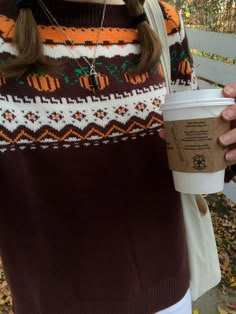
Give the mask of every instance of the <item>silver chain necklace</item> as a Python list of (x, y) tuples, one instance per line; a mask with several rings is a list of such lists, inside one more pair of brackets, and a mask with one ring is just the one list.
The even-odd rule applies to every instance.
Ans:
[[(105, 17), (107, 0), (104, 0), (104, 4), (103, 9), (100, 25), (99, 31), (96, 44), (93, 55), (92, 62), (90, 63), (88, 59), (84, 56), (81, 55), (81, 56), (85, 62), (89, 65), (89, 76), (88, 78), (90, 86), (95, 93), (95, 90), (99, 89), (99, 83), (98, 74), (96, 71), (96, 64), (95, 66), (97, 52), (99, 44), (104, 21)], [(49, 20), (52, 24), (52, 25), (56, 25), (58, 28), (63, 34), (67, 40), (71, 45), (71, 46), (75, 47), (75, 46), (73, 42), (68, 36), (61, 26), (57, 21), (53, 15), (51, 13), (42, 0), (38, 0), (38, 2), (40, 6)], [(78, 65), (81, 69), (84, 74), (87, 75), (87, 74), (82, 66), (79, 62), (77, 57), (76, 57), (72, 51), (68, 46), (66, 42), (65, 41), (65, 45), (70, 52), (72, 56), (75, 60)]]

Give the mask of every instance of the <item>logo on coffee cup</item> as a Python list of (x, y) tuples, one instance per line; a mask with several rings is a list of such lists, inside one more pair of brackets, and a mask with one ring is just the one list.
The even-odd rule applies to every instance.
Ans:
[(197, 170), (202, 170), (206, 168), (207, 167), (206, 162), (206, 157), (203, 155), (198, 154), (196, 155), (192, 158), (193, 160), (193, 168)]

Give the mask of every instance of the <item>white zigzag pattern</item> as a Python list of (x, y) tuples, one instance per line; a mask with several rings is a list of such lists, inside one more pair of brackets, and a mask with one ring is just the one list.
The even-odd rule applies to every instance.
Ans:
[[(93, 58), (94, 52), (94, 48), (92, 48), (81, 46), (77, 46), (73, 48), (67, 48), (66, 46), (62, 45), (58, 45), (54, 47), (50, 47), (46, 45), (44, 45), (45, 56), (46, 55), (53, 58), (57, 58), (66, 57), (76, 59), (82, 56), (89, 58)], [(140, 45), (136, 44), (127, 44), (123, 46), (118, 45), (114, 45), (105, 47), (101, 45), (98, 46), (97, 55), (97, 57), (105, 56), (107, 58), (112, 58), (118, 55), (122, 57), (129, 56), (127, 55), (133, 54), (137, 55), (140, 54), (141, 50)]]
[[(44, 45), (44, 51), (45, 55), (54, 58), (59, 58), (66, 57), (74, 59), (77, 59), (83, 56), (89, 58), (93, 58), (94, 49), (90, 47), (78, 46), (72, 47), (74, 48), (69, 48), (64, 45), (59, 44), (56, 46), (52, 47), (49, 45)], [(104, 56), (108, 58), (112, 58), (118, 55), (122, 57), (129, 56), (127, 55), (132, 54), (139, 55), (141, 50), (140, 45), (136, 44), (127, 44), (125, 45), (115, 45), (103, 47), (101, 44), (98, 48), (97, 53), (97, 57)], [(0, 53), (4, 52), (10, 54), (14, 56), (18, 55), (18, 52), (12, 44), (5, 42), (0, 36)]]
[[(90, 47), (77, 46), (73, 48), (68, 48), (64, 45), (59, 44), (53, 48), (49, 45), (44, 45), (44, 49), (45, 55), (54, 58), (59, 58), (66, 57), (74, 59), (77, 59), (83, 56), (89, 58), (93, 58), (94, 49)], [(139, 44), (126, 44), (124, 45), (115, 45), (109, 46), (103, 47), (105, 46), (99, 46), (97, 53), (97, 57), (105, 56), (107, 58), (112, 58), (118, 55), (122, 57), (128, 56), (128, 55), (132, 54), (136, 55), (140, 54), (141, 49)], [(181, 25), (181, 29), (180, 33), (176, 33), (168, 36), (168, 42), (169, 46), (171, 46), (178, 42), (181, 43), (185, 36), (185, 31), (182, 23)], [(6, 42), (0, 37), (0, 52), (8, 53), (14, 56), (18, 54), (17, 50), (11, 44)]]
[[(152, 86), (147, 92), (134, 90), (129, 94), (130, 98), (118, 98), (119, 95), (113, 95), (108, 99), (98, 101), (94, 101), (94, 97), (87, 97), (87, 101), (83, 103), (74, 103), (68, 104), (68, 100), (63, 97), (59, 103), (52, 103), (49, 98), (35, 97), (31, 103), (25, 103), (23, 99), (17, 98), (10, 95), (7, 96), (7, 100), (0, 100), (0, 125), (4, 125), (5, 128), (12, 132), (20, 126), (24, 126), (29, 129), (35, 132), (44, 126), (49, 126), (58, 131), (62, 130), (65, 126), (72, 125), (82, 130), (92, 123), (104, 128), (112, 121), (117, 121), (124, 125), (127, 122), (133, 117), (144, 119), (152, 112), (161, 113), (158, 106), (154, 105), (153, 102), (157, 99), (162, 102), (166, 93), (166, 89), (163, 85), (158, 89)], [(76, 113), (80, 113), (81, 121), (73, 117)], [(29, 114), (37, 118), (31, 121), (26, 117)], [(116, 112), (121, 106), (123, 109), (122, 114)], [(53, 114), (55, 117), (55, 112), (58, 115), (59, 119), (52, 119)], [(137, 104), (143, 104), (143, 108), (137, 108)], [(6, 115), (11, 117), (10, 119), (6, 120)]]
[[(102, 141), (99, 137), (99, 141), (89, 142), (85, 142), (81, 141), (76, 138), (75, 137), (75, 141), (74, 141), (70, 139), (64, 141), (69, 143), (60, 144), (60, 146), (58, 142), (59, 141), (48, 138), (41, 141), (40, 148), (45, 149), (51, 148), (55, 149), (59, 149), (61, 147), (68, 148), (73, 147), (78, 148), (83, 146), (87, 147), (93, 145), (98, 146), (100, 145), (113, 143), (114, 144), (120, 142), (120, 141), (135, 140), (140, 137), (144, 137), (148, 135), (151, 136), (156, 134), (160, 130), (155, 127), (155, 128), (149, 130), (144, 133), (140, 132), (135, 134), (136, 135), (128, 136), (124, 136), (119, 134), (119, 138), (111, 138), (103, 140)], [(32, 150), (36, 150), (37, 148), (33, 142), (29, 140), (19, 140), (16, 147), (16, 145), (9, 145), (9, 143), (5, 141), (0, 141), (0, 152), (3, 153), (7, 151), (7, 150), (14, 151), (18, 148), (22, 150), (28, 148)]]

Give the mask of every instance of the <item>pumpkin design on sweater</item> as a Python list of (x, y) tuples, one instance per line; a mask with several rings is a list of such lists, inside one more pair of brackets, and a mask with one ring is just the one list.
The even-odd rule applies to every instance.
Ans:
[(192, 70), (191, 67), (189, 60), (185, 59), (179, 64), (179, 70), (183, 75), (190, 74)]
[(47, 74), (46, 75), (42, 75), (35, 73), (27, 76), (27, 81), (29, 86), (34, 88), (39, 91), (49, 92), (53, 92), (58, 88), (60, 88), (60, 84), (58, 79), (51, 76)]
[(4, 86), (2, 85), (6, 84), (6, 79), (4, 75), (4, 73), (0, 73), (0, 86)]
[(163, 67), (161, 63), (159, 63), (157, 67), (158, 72), (160, 76), (164, 78), (164, 74)]
[(130, 73), (127, 72), (124, 74), (126, 82), (128, 82), (132, 84), (137, 84), (144, 83), (147, 79), (149, 76), (147, 72), (135, 75), (133, 75)]
[[(99, 86), (98, 88), (99, 90), (103, 90), (105, 88), (109, 85), (109, 81), (108, 76), (99, 74), (96, 74), (96, 75), (98, 82)], [(93, 89), (90, 84), (89, 77), (90, 79), (90, 75), (80, 76), (79, 82), (81, 86), (81, 87), (85, 88), (90, 91), (93, 91)]]
[(164, 10), (163, 11), (164, 13), (165, 23), (167, 30), (168, 35), (174, 34), (179, 29), (180, 25), (180, 19), (177, 11), (169, 4), (165, 2), (160, 1), (160, 5), (162, 6)]

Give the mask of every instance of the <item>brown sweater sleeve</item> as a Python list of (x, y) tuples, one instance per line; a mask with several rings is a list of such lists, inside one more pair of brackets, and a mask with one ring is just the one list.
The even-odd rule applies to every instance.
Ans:
[(226, 168), (225, 175), (225, 182), (227, 183), (231, 181), (235, 176), (236, 178), (236, 164), (229, 166)]

